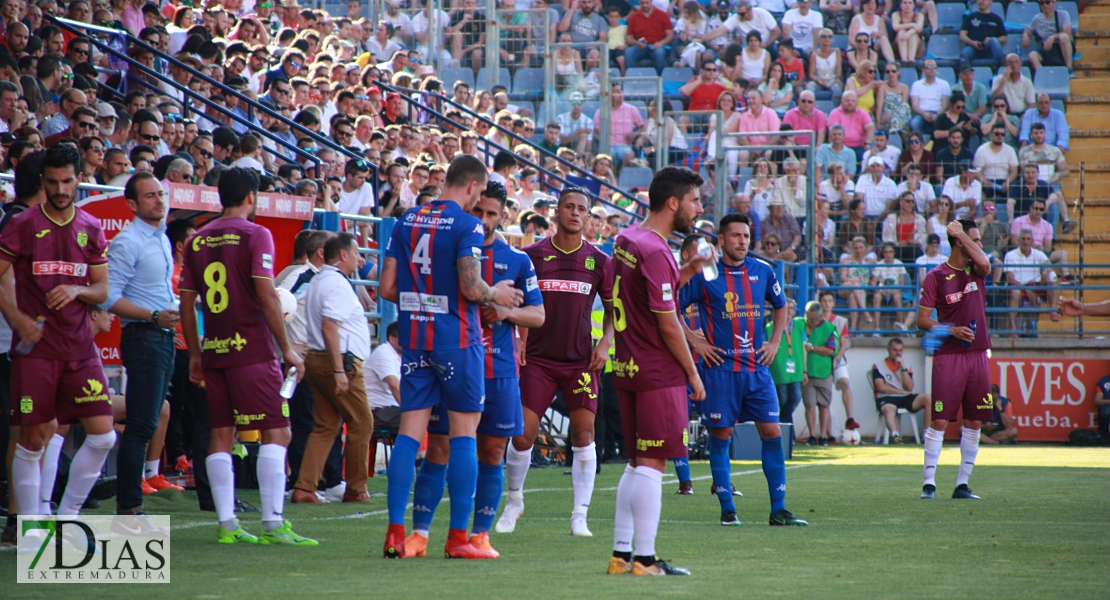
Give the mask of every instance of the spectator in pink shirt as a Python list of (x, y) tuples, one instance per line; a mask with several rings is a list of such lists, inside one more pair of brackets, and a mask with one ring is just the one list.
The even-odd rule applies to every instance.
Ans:
[[(781, 124), (780, 120), (775, 111), (764, 107), (762, 94), (754, 90), (747, 92), (748, 110), (740, 114), (738, 132), (762, 132), (769, 133), (778, 132)], [(756, 146), (765, 145), (769, 139), (769, 135), (761, 136), (745, 136), (738, 139), (739, 144), (743, 146)], [(746, 165), (751, 158), (751, 153), (747, 151), (740, 151), (740, 162)], [(769, 155), (769, 151), (758, 151), (758, 156)]]
[(141, 30), (146, 27), (145, 20), (142, 11), (145, 0), (113, 0), (112, 5), (113, 13), (120, 15), (120, 20), (128, 31), (134, 36), (138, 37)]
[[(644, 121), (636, 107), (624, 103), (622, 89), (619, 83), (613, 83), (611, 87), (610, 132), (610, 153), (614, 159), (620, 159), (624, 165), (635, 156), (632, 146), (633, 141), (640, 128), (644, 125)], [(600, 109), (594, 112), (594, 131), (595, 139), (599, 139), (601, 120)]]
[(843, 126), (845, 130), (844, 144), (853, 150), (857, 156), (857, 162), (861, 162), (864, 151), (872, 146), (875, 127), (869, 112), (858, 109), (858, 97), (855, 92), (847, 91), (842, 95), (840, 106), (831, 110), (827, 120), (830, 126), (838, 124)]
[[(815, 148), (824, 143), (828, 124), (826, 115), (815, 107), (815, 94), (811, 91), (807, 90), (800, 93), (798, 99), (798, 106), (787, 111), (783, 118), (782, 122), (792, 127), (795, 131), (804, 130), (816, 131), (817, 133), (814, 143)], [(795, 144), (804, 145), (809, 143), (809, 135), (796, 135), (794, 140)]]

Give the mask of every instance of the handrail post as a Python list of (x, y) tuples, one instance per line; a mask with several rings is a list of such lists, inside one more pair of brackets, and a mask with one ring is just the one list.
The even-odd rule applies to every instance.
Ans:
[[(810, 297), (809, 270), (810, 265), (804, 261), (794, 265), (794, 277), (796, 282), (797, 288), (795, 299), (796, 302), (803, 307)], [(784, 285), (788, 283), (785, 279), (785, 268), (784, 273), (780, 281), (780, 285)]]
[[(602, 60), (599, 66), (599, 116), (602, 124), (594, 123), (602, 137), (599, 141), (599, 152), (612, 156), (611, 143), (611, 93), (608, 44), (600, 43)], [(616, 160), (623, 160), (623, 157), (612, 157)]]
[(486, 0), (486, 12), (487, 26), (485, 61), (487, 76), (485, 83), (486, 90), (490, 90), (496, 85), (500, 84), (499, 78), (500, 58), (500, 34), (501, 26), (500, 17), (498, 13), (497, 0)]
[[(440, 52), (438, 47), (439, 39), (439, 0), (426, 0), (429, 12), (428, 20), (427, 39), (427, 60), (429, 65), (438, 70), (441, 70), (447, 66), (439, 63)], [(445, 86), (452, 83), (444, 82)]]
[[(1077, 283), (1079, 288), (1078, 293), (1078, 301), (1083, 303), (1084, 297), (1085, 268), (1084, 270), (1085, 255), (1085, 161), (1080, 163), (1079, 194), (1077, 200), (1079, 214), (1078, 233), (1079, 231), (1078, 251), (1079, 255), (1078, 260), (1079, 267), (1078, 271)], [(1079, 339), (1083, 339), (1084, 335), (1084, 319), (1081, 313), (1078, 318), (1078, 335)]]
[(713, 113), (715, 117), (715, 156), (714, 162), (715, 166), (714, 180), (715, 192), (715, 215), (718, 220), (723, 217), (727, 209), (725, 197), (726, 182), (728, 178), (726, 157), (723, 148), (723, 112), (718, 110)]
[(542, 115), (544, 122), (540, 123), (537, 117), (536, 128), (545, 127), (547, 123), (556, 121), (558, 98), (555, 91), (554, 56), (550, 46), (556, 41), (551, 38), (551, 30), (550, 13), (545, 9), (544, 14), (544, 40), (542, 60), (544, 71), (544, 92), (542, 104), (546, 109), (546, 114)]
[[(396, 220), (390, 216), (389, 218), (383, 218), (379, 226), (378, 247), (379, 280), (380, 280), (381, 266), (384, 265), (385, 250), (389, 245), (390, 239)], [(384, 333), (389, 324), (397, 320), (396, 304), (381, 298), (380, 292), (377, 296), (378, 306), (378, 311), (381, 315), (379, 327), (379, 340), (384, 340)]]

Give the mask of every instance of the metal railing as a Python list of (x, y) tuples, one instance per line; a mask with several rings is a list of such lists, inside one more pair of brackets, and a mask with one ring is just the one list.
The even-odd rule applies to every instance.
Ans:
[[(366, 224), (377, 229), (376, 241), (378, 248), (359, 248), (361, 254), (375, 257), (379, 275), (379, 280), (365, 279), (353, 279), (351, 284), (364, 287), (377, 288), (380, 284), (380, 271), (384, 262), (385, 255), (396, 219), (389, 217), (376, 217), (363, 215), (331, 212), (321, 209), (314, 209), (314, 215), (337, 215), (340, 226), (336, 228), (329, 227), (325, 221), (322, 228), (326, 230), (338, 231), (343, 229), (342, 222), (347, 221), (357, 224)], [(396, 305), (379, 297), (376, 298), (377, 310), (364, 313), (367, 318), (379, 319), (379, 336), (383, 336), (386, 326), (396, 320)]]

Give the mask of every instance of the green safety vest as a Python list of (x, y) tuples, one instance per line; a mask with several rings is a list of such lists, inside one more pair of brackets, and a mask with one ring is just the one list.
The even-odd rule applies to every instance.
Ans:
[[(804, 351), (803, 345), (806, 339), (805, 330), (805, 319), (801, 317), (795, 317), (788, 325), (789, 331), (784, 330), (778, 351), (774, 360), (769, 367), (772, 378), (776, 385), (802, 382), (804, 373), (803, 355)], [(767, 322), (765, 330), (765, 337), (770, 340), (773, 330), (773, 322)]]

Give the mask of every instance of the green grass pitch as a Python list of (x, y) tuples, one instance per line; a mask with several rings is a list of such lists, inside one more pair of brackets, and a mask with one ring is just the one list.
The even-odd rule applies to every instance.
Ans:
[[(570, 538), (571, 481), (560, 467), (531, 471), (527, 480), (526, 511), (514, 533), (490, 538), (503, 557), (492, 561), (447, 561), (440, 557), (449, 518), (446, 501), (438, 507), (427, 558), (391, 562), (380, 557), (386, 526), (384, 476), (371, 479), (371, 505), (285, 505), (296, 532), (320, 540), (320, 548), (225, 546), (215, 544), (214, 514), (198, 512), (193, 493), (147, 498), (148, 512), (173, 515), (171, 586), (85, 585), (15, 585), (15, 551), (0, 551), (0, 597), (5, 598), (170, 598), (482, 598), (760, 598), (1110, 598), (1106, 566), (1110, 551), (1110, 456), (1106, 449), (1033, 446), (982, 448), (970, 484), (984, 501), (951, 501), (959, 450), (948, 444), (938, 469), (938, 500), (920, 501), (920, 446), (798, 447), (788, 466), (787, 508), (811, 523), (809, 528), (769, 528), (766, 482), (757, 462), (733, 462), (733, 481), (745, 495), (736, 501), (742, 528), (719, 526), (719, 504), (709, 493), (709, 464), (694, 461), (695, 496), (677, 496), (673, 472), (667, 472), (657, 548), (660, 557), (693, 570), (689, 578), (636, 578), (603, 574), (611, 548), (615, 487), (623, 466), (603, 464), (589, 513), (593, 539)], [(257, 492), (242, 492), (240, 497), (257, 505)], [(257, 529), (257, 515), (247, 515), (247, 528)]]

